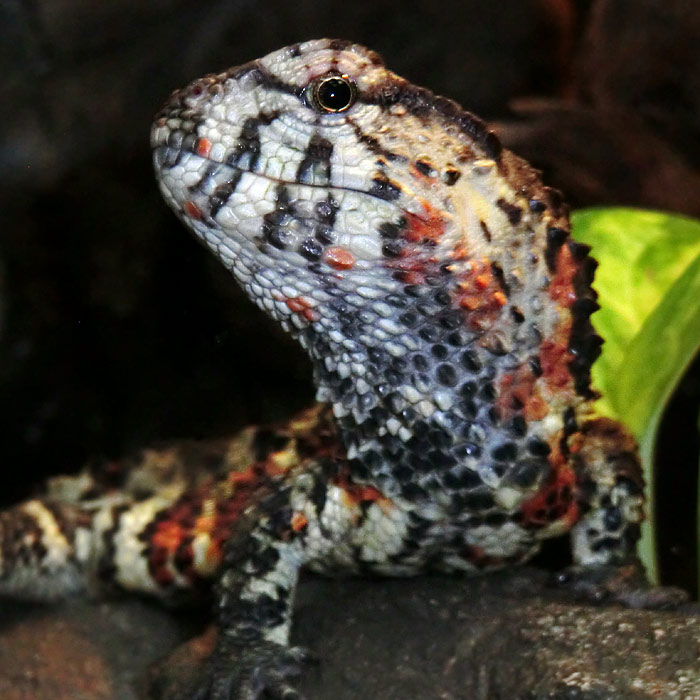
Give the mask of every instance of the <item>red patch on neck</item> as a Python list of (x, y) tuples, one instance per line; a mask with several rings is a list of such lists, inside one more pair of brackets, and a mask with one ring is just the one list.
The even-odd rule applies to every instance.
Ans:
[(406, 213), (405, 215), (407, 222), (404, 235), (406, 241), (414, 243), (424, 243), (428, 241), (438, 242), (446, 230), (446, 221), (439, 211), (428, 202), (423, 200), (422, 205), (425, 212), (424, 216), (411, 213)]

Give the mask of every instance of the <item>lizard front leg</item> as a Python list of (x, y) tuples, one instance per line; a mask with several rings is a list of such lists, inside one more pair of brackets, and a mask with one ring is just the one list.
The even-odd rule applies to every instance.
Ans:
[(288, 646), (294, 596), (300, 569), (319, 561), (326, 569), (355, 570), (356, 560), (346, 554), (353, 549), (342, 546), (357, 537), (363, 509), (361, 502), (336, 482), (338, 466), (334, 460), (310, 459), (288, 474), (246, 512), (227, 543), (216, 591), (216, 603), (218, 636), (213, 652), (191, 684), (179, 691), (158, 691), (169, 683), (157, 678), (155, 692), (164, 700), (250, 700), (261, 697), (292, 699), (298, 696), (289, 679), (298, 674), (307, 655), (301, 648)]

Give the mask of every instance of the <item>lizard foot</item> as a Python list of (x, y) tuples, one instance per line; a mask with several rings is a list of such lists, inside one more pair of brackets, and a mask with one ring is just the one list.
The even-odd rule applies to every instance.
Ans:
[(689, 601), (688, 593), (679, 588), (669, 586), (661, 587), (650, 585), (646, 579), (643, 568), (637, 560), (620, 565), (582, 566), (573, 565), (556, 574), (556, 584), (570, 591), (577, 599), (592, 603), (618, 603), (630, 608), (653, 609), (674, 609)]
[(183, 652), (178, 651), (156, 670), (151, 687), (152, 696), (160, 700), (263, 700), (303, 700), (288, 679), (301, 675), (303, 664), (309, 661), (309, 654), (301, 647), (288, 647), (269, 642), (246, 643), (236, 640), (224, 645), (219, 644), (209, 658), (194, 673), (191, 662), (189, 670), (179, 667), (171, 668)]

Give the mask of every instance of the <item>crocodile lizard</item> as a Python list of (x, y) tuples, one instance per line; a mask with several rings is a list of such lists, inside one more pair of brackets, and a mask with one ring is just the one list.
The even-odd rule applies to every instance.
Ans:
[(536, 170), (505, 148), (483, 122), (453, 102), (414, 85), (387, 70), (378, 54), (344, 40), (317, 40), (290, 46), (247, 64), (200, 79), (173, 93), (156, 117), (150, 137), (160, 190), (173, 211), (231, 272), (248, 297), (301, 343), (313, 364), (318, 404), (280, 426), (247, 429), (231, 440), (146, 450), (130, 459), (93, 467), (79, 476), (52, 479), (45, 494), (0, 514), (0, 592), (24, 597), (53, 598), (107, 584), (169, 598), (199, 590), (214, 578), (218, 643), (200, 674), (178, 699), (297, 698), (291, 680), (305, 654), (289, 644), (291, 610), (299, 571), (405, 576), (431, 570), (476, 573), (528, 560), (544, 540), (571, 531), (573, 560), (581, 569), (599, 572), (632, 561), (643, 515), (643, 485), (635, 443), (620, 423), (594, 415), (590, 368), (602, 345), (588, 318), (598, 305), (591, 284), (596, 264), (587, 247), (570, 238), (567, 208), (558, 192), (543, 185)]

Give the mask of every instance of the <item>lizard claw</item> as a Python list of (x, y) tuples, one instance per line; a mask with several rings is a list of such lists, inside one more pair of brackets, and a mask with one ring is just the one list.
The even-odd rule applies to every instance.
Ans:
[(668, 586), (662, 587), (650, 585), (647, 581), (640, 563), (633, 560), (622, 565), (586, 566), (571, 566), (556, 574), (555, 583), (571, 591), (576, 598), (594, 604), (609, 603), (618, 603), (629, 608), (652, 609), (674, 609), (689, 601), (689, 595), (681, 589)]
[(309, 654), (301, 647), (287, 647), (271, 642), (258, 642), (245, 645), (238, 640), (218, 646), (210, 657), (194, 675), (183, 681), (181, 670), (170, 672), (168, 663), (157, 675), (152, 686), (153, 695), (160, 700), (263, 700), (303, 700), (296, 689), (290, 684), (289, 679), (301, 675), (302, 667), (311, 660)]

